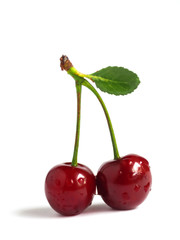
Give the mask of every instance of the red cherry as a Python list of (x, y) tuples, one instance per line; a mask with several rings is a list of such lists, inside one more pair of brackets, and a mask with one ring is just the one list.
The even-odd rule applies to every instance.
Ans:
[(140, 156), (131, 154), (118, 159), (104, 163), (100, 168), (97, 175), (96, 180), (98, 192), (101, 196), (107, 205), (115, 209), (126, 210), (135, 208), (144, 201), (148, 194), (151, 189), (152, 179), (149, 164), (147, 160)]
[(80, 213), (91, 204), (95, 191), (96, 185), (95, 181), (95, 177), (91, 170), (87, 167), (81, 164), (79, 164), (75, 167), (72, 166), (70, 162), (69, 163), (65, 163), (58, 165), (51, 169), (47, 175), (45, 182), (45, 193), (48, 201), (52, 208), (59, 213), (63, 215), (75, 215)]

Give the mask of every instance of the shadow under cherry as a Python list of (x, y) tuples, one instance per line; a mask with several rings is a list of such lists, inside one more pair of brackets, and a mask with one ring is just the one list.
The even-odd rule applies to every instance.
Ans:
[[(26, 208), (18, 210), (15, 212), (14, 212), (16, 216), (26, 218), (67, 218), (67, 216), (64, 216), (56, 212), (50, 207), (35, 207), (31, 208)], [(74, 215), (77, 216), (82, 216), (80, 217), (86, 216), (90, 214), (104, 213), (107, 212), (112, 212), (116, 211), (112, 209), (105, 204), (103, 203), (96, 203), (98, 204), (93, 204), (90, 206), (84, 211), (78, 215)], [(69, 217), (73, 217), (75, 216), (71, 216)]]

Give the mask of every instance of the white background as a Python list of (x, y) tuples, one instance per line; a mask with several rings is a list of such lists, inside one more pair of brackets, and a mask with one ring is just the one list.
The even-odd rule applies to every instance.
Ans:
[[(0, 158), (0, 218), (1, 222), (0, 239), (6, 239), (96, 239), (165, 239), (180, 239), (179, 227), (180, 201), (179, 175), (180, 161), (179, 147), (180, 141), (180, 120), (179, 109), (180, 97), (179, 90), (180, 76), (179, 72), (180, 54), (180, 39), (179, 35), (180, 23), (180, 4), (179, 0), (123, 1), (118, 0), (64, 1), (53, 1), (39, 0), (23, 1), (1, 0), (0, 5)], [(99, 196), (95, 196), (92, 206), (80, 215), (73, 217), (63, 217), (55, 213), (47, 203), (44, 192), (44, 180), (48, 171), (55, 165), (72, 159), (76, 121), (76, 97), (74, 81), (67, 73), (60, 70), (59, 59), (62, 54), (66, 54), (78, 70), (84, 73), (91, 73), (108, 66), (122, 66), (130, 69), (139, 75), (141, 83), (135, 92), (126, 96), (112, 96), (102, 92), (101, 95), (109, 111), (114, 128), (121, 157), (132, 152), (144, 156), (150, 162), (153, 178), (152, 190), (145, 202), (136, 209), (131, 211), (115, 211), (106, 206)], [(82, 115), (79, 154), (79, 162), (89, 166), (95, 174), (102, 163), (113, 158), (113, 153), (107, 124), (100, 104), (88, 89), (83, 88), (82, 97)]]

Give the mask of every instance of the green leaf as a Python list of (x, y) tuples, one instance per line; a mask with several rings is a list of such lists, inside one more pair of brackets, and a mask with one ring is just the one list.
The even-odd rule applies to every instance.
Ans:
[(85, 76), (87, 77), (94, 81), (96, 85), (101, 91), (116, 95), (125, 95), (132, 92), (136, 89), (140, 82), (138, 76), (133, 72), (128, 70), (128, 69), (121, 67), (108, 67), (100, 70), (92, 74)]

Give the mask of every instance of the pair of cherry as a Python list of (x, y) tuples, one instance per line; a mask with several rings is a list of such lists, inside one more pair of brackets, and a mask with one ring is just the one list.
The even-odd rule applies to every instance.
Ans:
[[(66, 70), (68, 74), (74, 78), (76, 86), (77, 98), (77, 118), (76, 133), (73, 157), (72, 162), (64, 163), (52, 168), (47, 175), (45, 182), (45, 191), (48, 202), (55, 211), (64, 215), (75, 215), (80, 213), (91, 204), (93, 197), (96, 192), (96, 185), (98, 194), (102, 197), (106, 204), (115, 209), (124, 210), (133, 209), (143, 202), (150, 190), (152, 181), (150, 169), (148, 161), (142, 157), (137, 155), (131, 154), (121, 158), (119, 154), (114, 132), (108, 111), (101, 97), (94, 87), (85, 79), (88, 78), (93, 80), (102, 91), (117, 95), (121, 94), (123, 95), (132, 92), (140, 82), (136, 74), (122, 67), (108, 67), (90, 75), (82, 74), (73, 67), (67, 56), (63, 55), (60, 59), (60, 65), (62, 70)], [(114, 160), (104, 163), (100, 168), (95, 178), (92, 171), (86, 166), (78, 163), (77, 159), (79, 142), (80, 124), (81, 100), (81, 90), (82, 86), (86, 87), (96, 96), (104, 111), (110, 132), (114, 153)]]
[(101, 166), (95, 178), (93, 173), (86, 165), (79, 164), (75, 167), (70, 163), (65, 163), (58, 165), (51, 169), (47, 175), (45, 182), (45, 191), (48, 202), (54, 210), (63, 215), (75, 215), (80, 213), (91, 204), (97, 187), (98, 194), (101, 196), (105, 203), (114, 209), (123, 210), (127, 210), (135, 208), (145, 200), (151, 188), (152, 179), (148, 161), (144, 158), (137, 155), (131, 154), (124, 157), (106, 162)]

